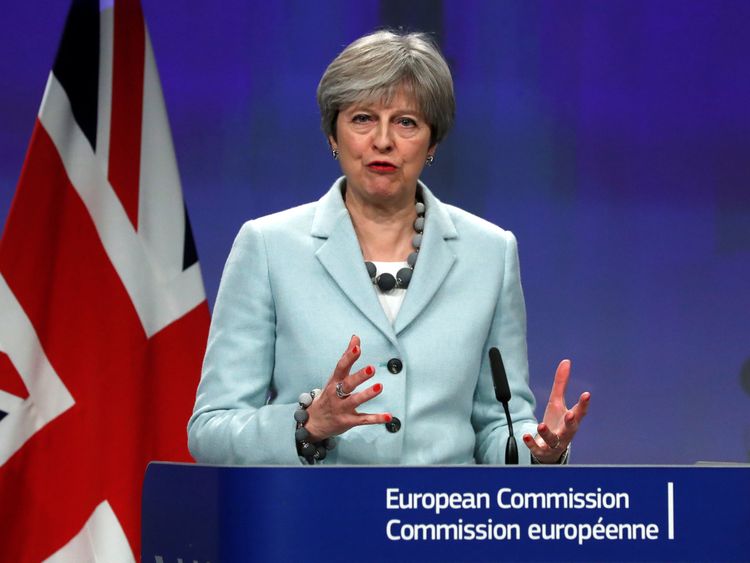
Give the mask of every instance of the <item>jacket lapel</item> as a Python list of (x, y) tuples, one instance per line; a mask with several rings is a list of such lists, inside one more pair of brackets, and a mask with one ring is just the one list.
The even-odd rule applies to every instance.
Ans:
[(422, 245), (412, 279), (401, 308), (395, 320), (394, 329), (396, 334), (402, 332), (424, 309), (430, 302), (448, 274), (454, 263), (456, 258), (455, 254), (446, 240), (456, 238), (458, 233), (445, 207), (420, 181), (420, 186), (426, 207), (425, 225)]
[(316, 257), (345, 295), (393, 344), (397, 345), (395, 333), (378, 300), (364, 266), (364, 261), (349, 214), (345, 207), (341, 193), (342, 178), (337, 181), (318, 203), (312, 225), (311, 235), (324, 240), (316, 252)]

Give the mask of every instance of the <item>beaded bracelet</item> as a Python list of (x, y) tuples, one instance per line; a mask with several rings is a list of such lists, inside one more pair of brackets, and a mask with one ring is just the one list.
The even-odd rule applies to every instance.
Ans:
[(294, 416), (296, 423), (295, 438), (297, 451), (298, 455), (303, 456), (310, 465), (315, 464), (316, 461), (321, 461), (326, 458), (327, 452), (335, 448), (336, 443), (334, 438), (330, 437), (315, 443), (308, 441), (309, 435), (309, 431), (304, 427), (309, 419), (309, 415), (307, 409), (321, 392), (321, 389), (315, 389), (308, 393), (303, 393), (298, 397), (299, 408), (295, 411)]

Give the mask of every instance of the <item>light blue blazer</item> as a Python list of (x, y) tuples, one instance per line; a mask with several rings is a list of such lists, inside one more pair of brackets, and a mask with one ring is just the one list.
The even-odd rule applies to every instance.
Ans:
[[(342, 435), (323, 464), (444, 464), (503, 463), (508, 430), (501, 405), (495, 400), (487, 350), (496, 345), (502, 353), (512, 392), (511, 410), (521, 463), (529, 464), (529, 452), (520, 439), (524, 432), (535, 434), (534, 399), (528, 385), (525, 308), (520, 280), (516, 240), (511, 233), (457, 208), (442, 203), (420, 182), (426, 213), (423, 244), (408, 291), (393, 326), (388, 321), (365, 269), (363, 257), (341, 192), (343, 177), (318, 201), (245, 223), (235, 240), (223, 274), (215, 306), (195, 409), (188, 425), (189, 449), (198, 462), (225, 464), (302, 464), (296, 452), (293, 415), (300, 393), (324, 386), (354, 333), (361, 337), (361, 357), (354, 370), (373, 364), (377, 374), (363, 386), (383, 383), (382, 394), (359, 408), (360, 412), (389, 412), (403, 423), (399, 431), (392, 434), (382, 425), (356, 427)], [(400, 358), (404, 368), (395, 375), (385, 367), (391, 358)], [(271, 387), (278, 393), (268, 405), (266, 399)]]

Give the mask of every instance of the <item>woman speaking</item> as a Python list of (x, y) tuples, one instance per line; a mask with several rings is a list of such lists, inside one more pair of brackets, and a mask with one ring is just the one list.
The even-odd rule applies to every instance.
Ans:
[(445, 60), (426, 35), (381, 31), (362, 37), (344, 49), (323, 74), (317, 93), (324, 132), (343, 174), (318, 201), (247, 222), (239, 232), (228, 259), (218, 292), (195, 409), (188, 426), (190, 451), (198, 462), (229, 464), (444, 464), (503, 463), (509, 430), (501, 404), (495, 399), (487, 350), (497, 346), (502, 352), (511, 391), (510, 412), (517, 437), (525, 442), (520, 463), (562, 463), (591, 399), (585, 392), (571, 410), (565, 406), (564, 393), (571, 365), (567, 360), (559, 365), (542, 423), (534, 418), (534, 398), (528, 386), (525, 307), (521, 288), (516, 240), (511, 233), (457, 208), (440, 202), (419, 179), (424, 166), (433, 164), (438, 145), (453, 124), (455, 104), (451, 74)]

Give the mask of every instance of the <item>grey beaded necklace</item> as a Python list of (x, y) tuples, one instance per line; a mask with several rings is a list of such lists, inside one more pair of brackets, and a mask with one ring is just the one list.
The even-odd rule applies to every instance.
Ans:
[(416, 262), (421, 245), (425, 219), (425, 207), (424, 203), (417, 201), (415, 205), (417, 216), (413, 226), (415, 233), (412, 239), (412, 244), (414, 248), (414, 252), (410, 253), (407, 259), (408, 267), (401, 268), (397, 273), (395, 277), (391, 274), (387, 272), (378, 275), (376, 265), (370, 261), (365, 261), (365, 265), (373, 284), (377, 286), (381, 291), (386, 292), (396, 289), (404, 289), (408, 288)]

